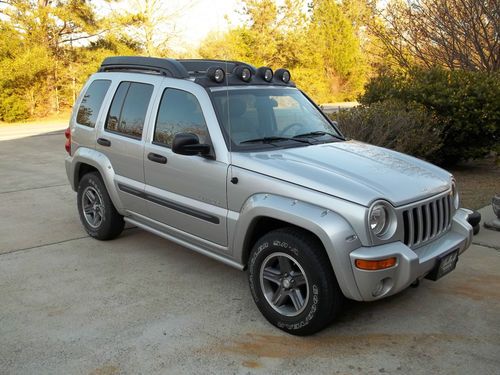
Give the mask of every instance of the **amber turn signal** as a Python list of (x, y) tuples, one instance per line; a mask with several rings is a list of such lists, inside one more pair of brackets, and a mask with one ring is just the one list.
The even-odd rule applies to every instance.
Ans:
[(368, 260), (356, 259), (355, 262), (356, 267), (360, 269), (367, 270), (377, 270), (386, 269), (392, 267), (396, 265), (397, 261), (396, 257), (392, 257), (390, 258), (379, 260)]

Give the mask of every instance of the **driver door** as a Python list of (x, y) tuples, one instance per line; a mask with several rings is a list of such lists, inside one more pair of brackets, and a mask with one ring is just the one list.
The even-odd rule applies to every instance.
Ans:
[(199, 99), (195, 94), (170, 85), (165, 87), (159, 101), (152, 136), (145, 144), (144, 165), (146, 188), (150, 217), (166, 226), (165, 230), (173, 230), (178, 236), (181, 231), (223, 246), (227, 246), (226, 215), (227, 217), (226, 181), (228, 170), (228, 164), (217, 160), (197, 155), (189, 156), (176, 154), (171, 151), (172, 140), (177, 133), (195, 133), (199, 138), (201, 143), (211, 143), (204, 114)]

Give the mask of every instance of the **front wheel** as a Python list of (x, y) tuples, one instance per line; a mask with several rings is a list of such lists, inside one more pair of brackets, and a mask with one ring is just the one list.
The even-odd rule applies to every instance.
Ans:
[(248, 277), (251, 291), (255, 302), (261, 312), (270, 323), (287, 332), (296, 335), (307, 335), (312, 334), (324, 328), (334, 319), (340, 308), (343, 298), (328, 258), (321, 243), (314, 237), (308, 233), (295, 228), (284, 228), (270, 232), (257, 241), (253, 248), (250, 256)]

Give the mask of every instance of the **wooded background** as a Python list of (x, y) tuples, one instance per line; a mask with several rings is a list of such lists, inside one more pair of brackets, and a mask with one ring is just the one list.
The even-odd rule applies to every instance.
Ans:
[[(210, 58), (240, 60), (259, 66), (285, 67), (291, 70), (293, 80), (319, 103), (359, 99), (364, 105), (357, 110), (373, 116), (365, 120), (364, 129), (380, 125), (372, 120), (376, 112), (367, 108), (373, 104), (382, 105), (390, 116), (397, 112), (398, 125), (408, 121), (417, 128), (424, 123), (431, 133), (424, 133), (424, 140), (433, 136), (438, 142), (423, 148), (427, 150), (418, 156), (449, 162), (457, 158), (476, 157), (498, 148), (500, 112), (500, 2), (496, 0), (395, 0), (383, 1), (361, 0), (321, 0), (305, 1), (242, 0), (238, 11), (241, 22), (223, 33), (209, 33), (197, 47), (181, 52), (172, 47), (180, 35), (176, 32), (176, 21), (181, 14), (188, 14), (195, 0), (173, 7), (169, 1), (153, 0), (0, 0), (0, 121), (9, 122), (48, 115), (71, 107), (83, 83), (98, 67), (105, 57), (113, 55), (141, 55), (186, 58)], [(441, 152), (451, 146), (451, 140), (457, 141), (455, 153)], [(223, 11), (214, 0), (214, 12)], [(343, 123), (352, 121), (343, 114)]]

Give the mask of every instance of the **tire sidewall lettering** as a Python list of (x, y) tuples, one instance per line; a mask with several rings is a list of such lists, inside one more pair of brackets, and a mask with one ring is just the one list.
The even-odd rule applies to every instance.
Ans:
[[(283, 251), (293, 256), (298, 260), (300, 253), (299, 249), (286, 241), (278, 240), (261, 242), (253, 253), (249, 262), (249, 282), (251, 293), (256, 303), (267, 303), (267, 300), (261, 296), (262, 292), (259, 287), (260, 283), (259, 276), (257, 273), (259, 267), (254, 267), (262, 252), (273, 246), (275, 252)], [(308, 325), (314, 318), (318, 309), (318, 305), (320, 301), (319, 295), (321, 290), (317, 284), (312, 284), (310, 288), (311, 298), (312, 302), (309, 308), (306, 310), (307, 314), (299, 321), (295, 323), (291, 323), (280, 320), (277, 321), (277, 326), (282, 329), (295, 330), (302, 328)]]
[(277, 322), (278, 327), (283, 329), (284, 328), (290, 330), (296, 330), (304, 327), (308, 325), (314, 317), (318, 307), (319, 299), (319, 290), (318, 285), (314, 284), (311, 289), (313, 302), (309, 308), (309, 312), (304, 319), (296, 323), (292, 324), (281, 321)]

